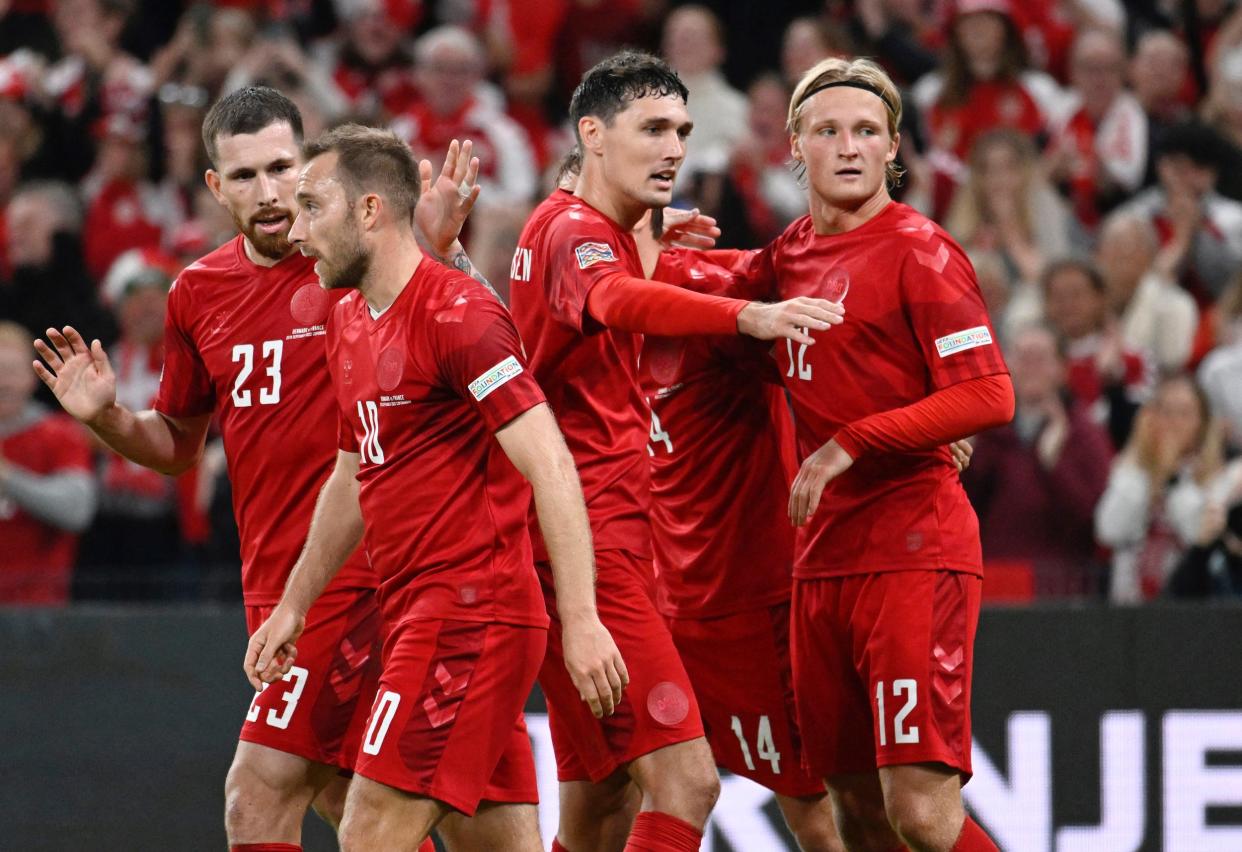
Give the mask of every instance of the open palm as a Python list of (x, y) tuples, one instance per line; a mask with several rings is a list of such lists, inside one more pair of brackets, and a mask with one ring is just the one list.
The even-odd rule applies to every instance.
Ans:
[(472, 156), (472, 143), (469, 139), (462, 143), (455, 139), (451, 143), (439, 176), (432, 182), (432, 166), (430, 161), (422, 160), (419, 165), (421, 185), (420, 197), (415, 209), (415, 223), (433, 249), (442, 256), (446, 254), (458, 236), (480, 192), (477, 180), (479, 161)]
[(114, 372), (100, 341), (94, 340), (89, 347), (74, 328), (66, 326), (62, 332), (52, 329), (46, 330), (51, 346), (39, 339), (34, 345), (43, 362), (35, 361), (33, 365), (37, 375), (53, 392), (65, 411), (80, 421), (89, 421), (116, 402), (116, 380)]

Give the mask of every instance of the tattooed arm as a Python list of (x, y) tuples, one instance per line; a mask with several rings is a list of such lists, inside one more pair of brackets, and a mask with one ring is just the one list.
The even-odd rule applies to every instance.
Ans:
[[(446, 252), (442, 254), (433, 247), (429, 245), (422, 246), (430, 257), (448, 267), (457, 269), (474, 279), (486, 288), (503, 304), (504, 300), (482, 273), (472, 262), (460, 242), (455, 240)], [(424, 241), (420, 236), (420, 244)]]

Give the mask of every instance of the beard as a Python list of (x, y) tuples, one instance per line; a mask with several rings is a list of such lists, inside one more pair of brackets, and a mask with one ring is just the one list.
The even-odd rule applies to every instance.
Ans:
[(357, 287), (364, 279), (369, 271), (372, 256), (362, 247), (357, 232), (353, 232), (334, 253), (341, 259), (330, 264), (322, 257), (318, 259), (321, 286), (327, 290), (343, 289)]
[(272, 260), (281, 260), (291, 252), (292, 245), (287, 238), (294, 217), (286, 211), (272, 210), (258, 214), (264, 218), (269, 218), (275, 213), (285, 212), (285, 226), (282, 232), (275, 234), (267, 234), (260, 230), (256, 216), (245, 223), (235, 214), (230, 214), (238, 231), (242, 233), (256, 251), (261, 255)]

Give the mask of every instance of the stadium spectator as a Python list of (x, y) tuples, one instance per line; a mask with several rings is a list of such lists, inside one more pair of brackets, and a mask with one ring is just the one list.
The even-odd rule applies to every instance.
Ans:
[(1106, 285), (1098, 269), (1087, 260), (1065, 259), (1053, 263), (1045, 272), (1042, 283), (1047, 323), (1065, 343), (1067, 358), (1067, 390), (1094, 423), (1106, 428), (1115, 448), (1119, 449), (1127, 442), (1137, 408), (1150, 396), (1153, 370), (1142, 352), (1126, 344), (1117, 318), (1110, 310)]
[(851, 32), (857, 42), (868, 49), (861, 52), (873, 54), (877, 61), (888, 70), (899, 84), (908, 86), (938, 67), (938, 58), (932, 46), (939, 41), (935, 18), (926, 14), (919, 2), (897, 2), (893, 0), (859, 0), (855, 4), (855, 17)]
[(975, 272), (988, 314), (1003, 345), (1007, 344), (1023, 327), (1041, 319), (1043, 310), (1040, 298), (1035, 288), (1015, 283), (1012, 279), (1003, 257), (995, 250), (971, 250), (968, 255)]
[(282, 91), (299, 107), (308, 134), (317, 134), (330, 122), (344, 115), (349, 107), (349, 102), (324, 69), (311, 61), (291, 31), (281, 27), (270, 27), (260, 33), (241, 60), (232, 70), (223, 84), (223, 92), (227, 93), (250, 86), (268, 86)]
[(213, 8), (203, 3), (193, 7), (182, 16), (176, 30), (168, 43), (154, 53), (150, 63), (154, 86), (163, 102), (187, 102), (204, 109), (211, 98), (223, 88), (226, 78), (243, 62), (254, 43), (257, 29), (254, 18), (244, 10), (237, 8)]
[(1211, 401), (1214, 415), (1223, 420), (1227, 445), (1235, 453), (1242, 452), (1242, 276), (1238, 276), (1216, 305), (1216, 338), (1219, 345), (1205, 357), (1198, 370), (1198, 380)]
[(479, 181), (483, 188), (478, 206), (522, 206), (531, 204), (536, 186), (535, 163), (526, 134), (518, 124), (506, 116), (485, 89), (481, 89), (486, 71), (486, 55), (482, 45), (474, 35), (461, 27), (443, 26), (426, 33), (415, 44), (416, 79), (421, 99), (415, 106), (395, 118), (392, 128), (411, 145), (417, 156), (426, 157), (447, 148), (451, 139), (471, 139), (480, 164)]
[(414, 107), (419, 97), (415, 80), (414, 57), (405, 39), (407, 32), (393, 20), (387, 3), (346, 2), (337, 4), (343, 27), (343, 38), (325, 40), (315, 55), (317, 63), (325, 70), (348, 101), (350, 113), (374, 120), (387, 120)]
[(1096, 551), (1093, 522), (1094, 510), (1107, 482), (1112, 452), (1108, 437), (1069, 393), (1067, 356), (1056, 333), (1049, 327), (1034, 324), (1020, 331), (1006, 350), (1014, 388), (1016, 412), (1012, 423), (979, 434), (970, 466), (961, 477), (979, 518), (982, 547), (987, 559), (1027, 562), (1033, 570), (1035, 594), (1041, 596), (1095, 594), (1099, 589), (1099, 575), (1092, 569)]
[(1207, 398), (1191, 377), (1176, 374), (1159, 382), (1151, 400), (1139, 411), (1130, 440), (1114, 462), (1105, 492), (1096, 508), (1095, 526), (1098, 542), (1113, 550), (1109, 588), (1110, 601), (1121, 604), (1133, 604), (1154, 598), (1162, 592), (1170, 574), (1201, 528), (1203, 505), (1222, 488), (1223, 448), (1222, 430), (1212, 422)]
[(53, 414), (32, 399), (37, 380), (30, 368), (33, 351), (31, 333), (16, 323), (0, 320), (0, 538), (5, 556), (0, 561), (0, 604), (55, 604), (67, 602), (79, 533), (89, 525), (96, 502), (89, 443), (79, 426), (60, 413)]
[[(1201, 117), (1212, 127), (1236, 150), (1242, 150), (1242, 46), (1238, 46), (1222, 56), (1210, 90), (1201, 108)], [(1242, 171), (1235, 167), (1225, 168), (1219, 175), (1217, 187), (1221, 194), (1235, 200), (1242, 200)]]
[(666, 20), (662, 46), (664, 56), (681, 78), (691, 94), (687, 104), (694, 126), (694, 142), (680, 173), (683, 188), (702, 172), (720, 175), (727, 169), (730, 155), (746, 130), (748, 107), (746, 96), (729, 85), (721, 70), (725, 55), (725, 32), (719, 18), (704, 5), (687, 5), (675, 9)]
[(941, 69), (924, 76), (914, 87), (912, 99), (924, 115), (929, 135), (930, 157), (937, 176), (932, 200), (935, 217), (942, 217), (951, 200), (955, 184), (964, 178), (965, 162), (978, 136), (992, 128), (1010, 128), (1031, 136), (1046, 134), (1048, 120), (1062, 94), (1056, 82), (1048, 74), (1028, 69), (1026, 50), (1008, 0), (962, 0), (954, 4), (945, 57)]
[(1231, 506), (1214, 505), (1206, 509), (1196, 538), (1170, 577), (1167, 591), (1170, 596), (1184, 598), (1223, 597), (1237, 598), (1242, 595), (1242, 493)]
[(1070, 60), (1070, 87), (1067, 99), (1054, 122), (1048, 158), (1051, 176), (1071, 200), (1077, 220), (1088, 229), (1094, 229), (1103, 215), (1139, 188), (1146, 173), (1148, 148), (1146, 119), (1138, 100), (1124, 88), (1127, 56), (1121, 35), (1111, 30), (1090, 29), (1080, 32), (1075, 39)]
[(1003, 258), (1012, 278), (1038, 302), (1037, 284), (1047, 261), (1067, 255), (1070, 247), (1069, 215), (1066, 205), (1043, 177), (1035, 147), (1028, 137), (1014, 130), (998, 129), (980, 135), (971, 150), (966, 180), (957, 189), (945, 219), (945, 228), (968, 249), (997, 251)]
[(73, 190), (66, 183), (34, 182), (18, 188), (6, 211), (8, 256), (12, 271), (8, 281), (0, 281), (0, 318), (12, 320), (27, 328), (44, 329), (53, 325), (70, 324), (84, 328), (92, 335), (111, 340), (114, 324), (98, 302), (95, 286), (85, 268), (80, 245), (81, 211)]
[(1167, 29), (1149, 30), (1137, 39), (1129, 65), (1129, 78), (1131, 87), (1147, 118), (1148, 165), (1143, 184), (1148, 185), (1156, 181), (1155, 158), (1165, 131), (1190, 117), (1191, 110), (1184, 93), (1190, 82), (1189, 52), (1185, 43)]
[(1191, 354), (1199, 314), (1193, 299), (1176, 285), (1172, 273), (1178, 259), (1178, 244), (1160, 248), (1156, 231), (1151, 221), (1119, 210), (1102, 223), (1094, 258), (1106, 285), (1110, 309), (1119, 319), (1124, 344), (1145, 353), (1156, 367), (1165, 371), (1177, 371), (1185, 366)]
[(781, 72), (787, 85), (792, 89), (807, 70), (826, 57), (837, 55), (847, 55), (852, 53), (852, 46), (845, 34), (834, 27), (830, 22), (818, 17), (807, 16), (793, 19), (786, 28), (782, 42), (780, 61)]
[(146, 179), (149, 169), (145, 144), (146, 126), (136, 123), (128, 114), (118, 113), (102, 119), (97, 129), (99, 140), (94, 169), (82, 183), (81, 194), (89, 200), (83, 230), (83, 249), (88, 271), (94, 281), (102, 282), (117, 257), (129, 249), (159, 248), (162, 241), (162, 227), (168, 218), (160, 208), (157, 188)]

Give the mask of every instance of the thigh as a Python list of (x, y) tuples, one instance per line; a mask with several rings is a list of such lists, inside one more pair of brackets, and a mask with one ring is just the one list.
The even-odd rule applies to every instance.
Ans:
[(789, 603), (780, 604), (713, 619), (671, 619), (667, 622), (698, 699), (706, 736), (717, 764), (780, 794), (793, 797), (823, 794), (822, 780), (804, 769), (801, 757), (801, 739), (796, 725), (789, 647)]
[(485, 802), (480, 805), (474, 816), (469, 818), (457, 813), (450, 813), (437, 825), (436, 832), (450, 852), (471, 852), (475, 850), (506, 850), (510, 852), (544, 852), (539, 832), (537, 808), (535, 804), (512, 804)]
[(286, 752), (246, 741), (239, 741), (229, 772), (228, 787), (246, 790), (246, 795), (258, 795), (263, 790), (270, 791), (283, 800), (302, 796), (308, 805), (313, 797), (339, 775), (340, 771), (336, 766), (311, 761)]
[(819, 779), (840, 774), (874, 773), (875, 763), (870, 706), (865, 687), (854, 667), (843, 600), (845, 578), (794, 580), (791, 628), (791, 652), (797, 723), (801, 736), (804, 760), (810, 773)]
[[(315, 762), (349, 769), (353, 764), (377, 681), (380, 662), (380, 617), (373, 592), (344, 591), (323, 596), (308, 612), (306, 628), (297, 643), (298, 653), (295, 664), (282, 680), (269, 685), (252, 697), (239, 739)], [(271, 607), (247, 607), (248, 630), (254, 631), (270, 613)]]
[(550, 726), (558, 763), (558, 778), (562, 781), (602, 780), (634, 759), (664, 747), (702, 737), (703, 730), (696, 699), (665, 622), (656, 610), (649, 589), (650, 563), (615, 550), (597, 553), (597, 605), (602, 623), (608, 628), (626, 664), (631, 680), (614, 715), (596, 720), (568, 676), (561, 651), (559, 622), (554, 618), (550, 629), (548, 653), (539, 677), (547, 701)]
[(874, 723), (874, 754), (877, 767), (939, 762), (968, 777), (970, 772), (970, 705), (973, 644), (981, 597), (981, 579), (975, 575), (945, 571), (906, 571), (875, 574), (860, 580), (853, 608), (852, 647), (859, 677), (866, 685)]
[(380, 849), (392, 852), (417, 852), (434, 827), (449, 811), (448, 806), (434, 799), (409, 793), (362, 776), (356, 776), (350, 785), (339, 835), (342, 852), (367, 852)]
[(440, 620), (412, 620), (396, 626), (386, 643), (380, 684), (357, 761), (357, 774), (404, 792), (433, 798), (469, 815), (475, 811), (507, 753), (518, 745), (527, 755), (508, 755), (512, 762), (529, 768), (530, 776), (519, 783), (534, 788), (533, 765), (528, 739), (518, 744), (514, 736), (515, 725), (535, 679), (546, 642), (545, 629), (489, 623)]

